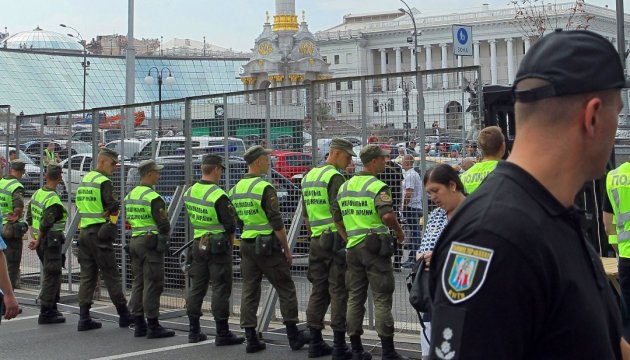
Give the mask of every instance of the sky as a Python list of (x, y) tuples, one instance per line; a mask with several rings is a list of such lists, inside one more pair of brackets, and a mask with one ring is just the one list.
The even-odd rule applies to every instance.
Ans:
[[(188, 39), (202, 41), (205, 35), (207, 43), (242, 51), (249, 51), (253, 46), (255, 38), (261, 33), (267, 10), (272, 17), (275, 12), (275, 1), (271, 0), (135, 0), (135, 17), (134, 38), (163, 38), (165, 42), (173, 38)], [(0, 32), (6, 27), (10, 34), (31, 30), (38, 26), (45, 30), (67, 33), (59, 24), (64, 23), (77, 29), (88, 42), (97, 35), (127, 34), (127, 0), (0, 0)], [(399, 0), (296, 0), (296, 11), (301, 22), (302, 10), (306, 11), (306, 19), (310, 30), (314, 33), (342, 23), (344, 15), (380, 11), (395, 11), (403, 5)], [(423, 15), (433, 15), (480, 10), (482, 3), (488, 3), (491, 9), (509, 8), (509, 0), (406, 0), (409, 5), (418, 9)], [(615, 8), (615, 0), (586, 0), (590, 4)], [(626, 14), (630, 11), (630, 0), (624, 0)]]

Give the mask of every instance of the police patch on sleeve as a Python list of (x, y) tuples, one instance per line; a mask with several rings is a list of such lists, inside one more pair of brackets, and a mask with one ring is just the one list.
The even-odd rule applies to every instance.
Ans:
[(391, 196), (386, 192), (385, 193), (384, 191), (379, 194), (381, 201), (386, 202), (391, 202), (392, 200)]
[(453, 242), (450, 246), (447, 256), (445, 265), (442, 271), (442, 287), (445, 295), (452, 303), (456, 304), (465, 301), (474, 295), (481, 287), (485, 280), (494, 250), (457, 242)]

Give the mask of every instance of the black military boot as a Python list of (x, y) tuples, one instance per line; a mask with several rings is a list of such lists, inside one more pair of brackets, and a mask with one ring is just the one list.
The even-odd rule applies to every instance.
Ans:
[(38, 319), (38, 324), (52, 324), (65, 323), (66, 319), (60, 315), (58, 316), (53, 307), (47, 307), (42, 305), (40, 309), (40, 313)]
[(232, 333), (229, 329), (228, 321), (227, 320), (217, 320), (216, 323), (217, 336), (215, 338), (215, 345), (218, 346), (236, 345), (244, 343), (245, 339), (244, 337), (237, 336)]
[(361, 340), (360, 335), (354, 335), (350, 337), (352, 352), (352, 360), (371, 360), (372, 358), (371, 354), (368, 352), (364, 351)]
[(288, 336), (290, 346), (292, 350), (298, 350), (302, 349), (304, 345), (310, 341), (310, 336), (306, 335), (303, 330), (298, 330), (297, 326), (295, 322), (286, 322), (287, 338)]
[(147, 323), (146, 323), (144, 315), (138, 315), (134, 316), (134, 337), (143, 337), (147, 335)]
[(331, 355), (333, 349), (324, 341), (322, 337), (321, 330), (312, 328), (308, 328), (310, 329), (310, 336), (308, 358), (314, 358)]
[(195, 316), (189, 315), (189, 326), (188, 343), (195, 343), (207, 340), (207, 335), (201, 332), (200, 323), (200, 316)]
[(85, 331), (102, 328), (102, 323), (92, 320), (90, 316), (90, 305), (80, 305), (80, 318), (78, 324), (78, 331)]
[(382, 346), (382, 360), (408, 360), (408, 358), (400, 355), (395, 350), (393, 337), (380, 337)]
[(334, 341), (332, 351), (332, 360), (348, 360), (352, 358), (352, 352), (347, 345), (345, 339), (345, 331), (334, 331)]
[(59, 311), (57, 307), (57, 303), (55, 303), (52, 307), (52, 309), (55, 313), (57, 316), (62, 317), (63, 317), (63, 314)]
[(119, 316), (119, 327), (122, 328), (128, 327), (135, 322), (134, 318), (130, 313), (128, 309), (127, 304), (122, 304), (120, 305), (116, 305), (117, 312)]
[(249, 353), (254, 353), (266, 349), (266, 344), (262, 341), (258, 339), (257, 333), (255, 328), (245, 328), (246, 337), (247, 341), (246, 352)]
[(147, 337), (148, 339), (172, 337), (176, 334), (173, 330), (162, 327), (159, 323), (158, 318), (148, 318), (148, 326)]

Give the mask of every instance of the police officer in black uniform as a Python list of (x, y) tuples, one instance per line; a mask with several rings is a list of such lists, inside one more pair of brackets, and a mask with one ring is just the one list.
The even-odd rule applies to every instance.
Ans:
[(598, 255), (581, 231), (578, 214), (573, 206), (574, 198), (585, 182), (603, 175), (613, 146), (618, 114), (622, 108), (620, 89), (627, 86), (619, 55), (608, 40), (590, 31), (557, 31), (539, 40), (526, 54), (519, 68), (514, 84), (516, 127), (517, 136), (510, 157), (497, 168), (457, 211), (443, 233), (430, 262), (430, 286), (434, 302), (430, 359), (621, 359), (621, 351), (629, 345), (622, 337), (620, 314)]

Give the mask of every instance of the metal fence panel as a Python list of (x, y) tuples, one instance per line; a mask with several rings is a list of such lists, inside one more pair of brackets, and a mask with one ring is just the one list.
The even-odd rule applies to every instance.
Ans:
[[(167, 202), (172, 222), (171, 250), (165, 257), (165, 287), (161, 306), (165, 310), (183, 310), (189, 282), (185, 272), (186, 252), (175, 256), (171, 253), (191, 239), (191, 228), (178, 194), (201, 177), (200, 163), (202, 154), (215, 153), (225, 156), (226, 169), (221, 185), (227, 192), (248, 171), (242, 155), (251, 145), (261, 145), (273, 149), (269, 178), (278, 191), (280, 207), (287, 230), (295, 234), (294, 261), (291, 271), (296, 286), (300, 319), (304, 320), (311, 286), (307, 279), (309, 240), (304, 225), (293, 220), (300, 203), (300, 180), (307, 170), (325, 161), (333, 137), (342, 137), (351, 141), (357, 154), (367, 144), (374, 143), (390, 149), (392, 154), (388, 171), (380, 176), (394, 192), (395, 211), (400, 211), (402, 172), (400, 161), (405, 153), (417, 156), (414, 166), (420, 170), (420, 155), (423, 150), (427, 156), (427, 168), (439, 163), (459, 165), (464, 157), (475, 156), (473, 147), (479, 128), (480, 111), (477, 96), (481, 82), (479, 67), (420, 71), (422, 87), (417, 86), (416, 72), (312, 81), (295, 87), (265, 89), (100, 109), (19, 117), (17, 122), (9, 116), (5, 126), (9, 146), (23, 148), (20, 157), (32, 162), (32, 169), (26, 173), (32, 192), (43, 183), (43, 172), (40, 166), (44, 146), (53, 140), (64, 167), (64, 186), (60, 190), (72, 214), (75, 209), (74, 194), (82, 176), (95, 167), (94, 156), (99, 147), (106, 146), (120, 153), (122, 160), (112, 179), (122, 198), (139, 182), (138, 163), (144, 159), (154, 159), (165, 166), (156, 189)], [(397, 331), (420, 331), (416, 314), (408, 305), (405, 280), (408, 270), (395, 271), (396, 286), (393, 310)], [(120, 233), (117, 252), (125, 289), (130, 292), (132, 280), (130, 260), (121, 247), (130, 239), (123, 212), (119, 218)], [(22, 263), (22, 287), (38, 289), (40, 262), (33, 252), (25, 248)], [(76, 257), (68, 252), (63, 291), (74, 294), (78, 291), (79, 267)], [(234, 316), (240, 315), (241, 284), (240, 261), (237, 242), (234, 248), (234, 283), (231, 303)], [(343, 172), (348, 178), (363, 168), (358, 155)], [(412, 247), (408, 246), (392, 259), (397, 270), (409, 255)], [(262, 316), (270, 286), (264, 279), (258, 316)], [(409, 142), (418, 139), (422, 126), (426, 131), (426, 146), (409, 148)], [(364, 325), (367, 329), (375, 323), (369, 302)], [(277, 304), (270, 313), (270, 319), (281, 319)], [(209, 314), (211, 292), (210, 288), (203, 309)], [(103, 286), (99, 298), (107, 297)], [(6, 148), (0, 148), (0, 154), (6, 153)]]

